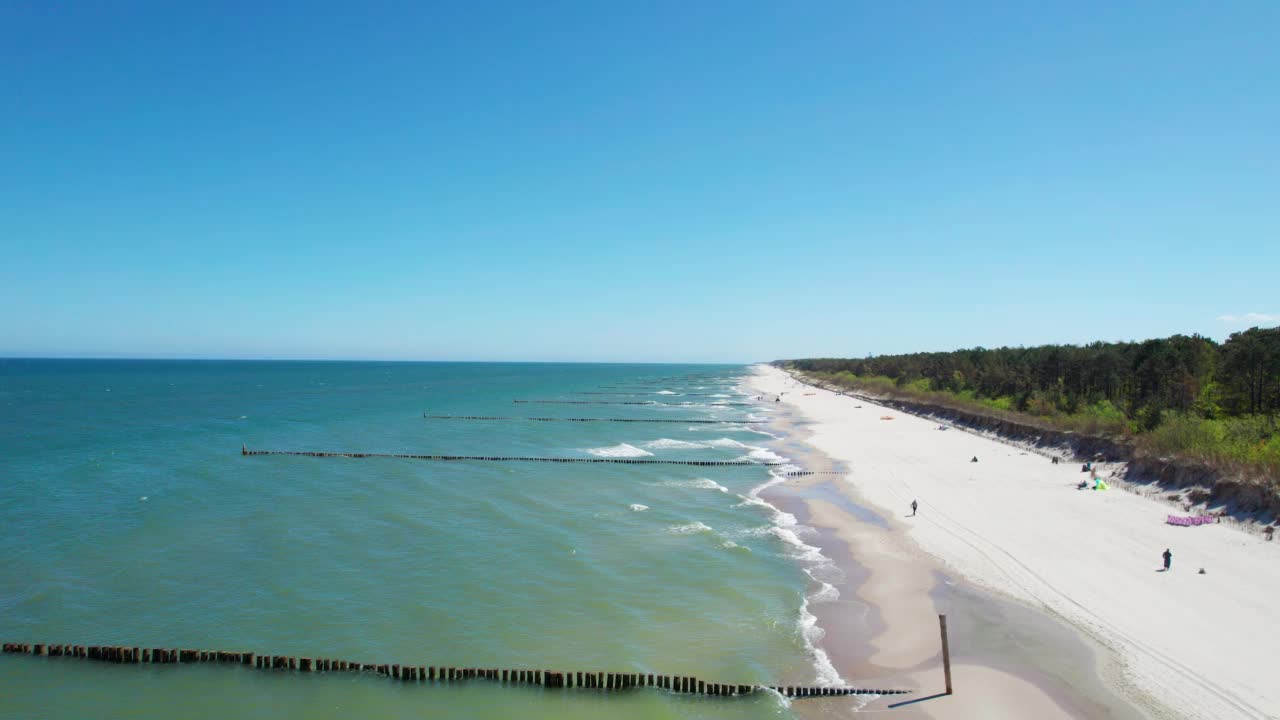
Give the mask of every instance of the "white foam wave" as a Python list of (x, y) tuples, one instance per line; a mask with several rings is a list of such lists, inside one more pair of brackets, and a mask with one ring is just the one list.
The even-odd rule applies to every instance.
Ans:
[(649, 509), (649, 507), (645, 505), (636, 503), (628, 506), (633, 511), (639, 512), (644, 511)]
[(668, 390), (657, 391), (655, 394), (664, 395), (677, 395), (678, 393)]
[(732, 397), (732, 396), (728, 394), (717, 393), (709, 396), (709, 397), (722, 398), (728, 398)]
[(815, 564), (827, 564), (832, 562), (823, 555), (820, 549), (804, 542), (793, 528), (774, 526), (769, 532), (789, 546), (793, 555), (804, 562)]
[(701, 489), (712, 489), (728, 493), (728, 488), (708, 478), (698, 478), (693, 480), (671, 481), (667, 481), (660, 484), (665, 487), (675, 487)]
[(746, 448), (750, 446), (730, 438), (720, 438), (715, 440), (707, 441), (705, 445), (711, 447), (732, 448)]
[(644, 443), (644, 447), (652, 450), (671, 449), (701, 449), (709, 447), (709, 444), (679, 440), (675, 439), (664, 438), (649, 442)]
[(652, 456), (652, 454), (642, 449), (626, 443), (622, 443), (612, 446), (586, 449), (586, 452), (598, 457), (637, 457)]
[(712, 528), (699, 521), (686, 524), (670, 526), (666, 529), (673, 534), (691, 534), (703, 532), (713, 532)]
[(814, 592), (810, 597), (811, 603), (815, 603), (834, 602), (840, 598), (840, 594), (837, 588), (829, 582), (820, 582), (820, 589)]
[(785, 458), (766, 448), (750, 446), (745, 446), (754, 448), (746, 455), (736, 459), (740, 461), (749, 461), (761, 463), (768, 463), (783, 462)]
[[(838, 600), (839, 592), (832, 583), (819, 579), (817, 575), (840, 577), (838, 567), (816, 547), (802, 541), (800, 534), (812, 529), (799, 524), (795, 516), (780, 509), (759, 497), (760, 493), (770, 487), (786, 481), (787, 465), (780, 469), (770, 471), (770, 479), (740, 497), (743, 505), (759, 506), (772, 513), (771, 525), (746, 531), (750, 535), (763, 533), (775, 536), (785, 544), (789, 553), (803, 564), (805, 573), (818, 587), (807, 594), (800, 609), (798, 629), (816, 673), (816, 684), (823, 686), (843, 685), (842, 680), (827, 654), (819, 645), (825, 633), (817, 623), (817, 617), (808, 609), (812, 603)], [(780, 461), (787, 459), (770, 452)]]
[(820, 686), (838, 686), (844, 684), (838, 672), (835, 668), (826, 652), (817, 645), (826, 633), (817, 624), (817, 618), (808, 610), (809, 602), (807, 598), (801, 609), (799, 624), (801, 634), (816, 671), (816, 684)]

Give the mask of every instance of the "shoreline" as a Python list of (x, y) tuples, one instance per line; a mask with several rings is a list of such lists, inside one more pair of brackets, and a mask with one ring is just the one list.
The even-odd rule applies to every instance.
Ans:
[[(768, 428), (781, 436), (765, 444), (811, 470), (843, 473), (790, 478), (761, 490), (760, 497), (813, 530), (804, 537), (836, 565), (840, 578), (830, 580), (840, 594), (836, 600), (810, 600), (807, 608), (824, 632), (816, 644), (846, 682), (917, 689), (909, 699), (926, 701), (899, 705), (903, 699), (868, 699), (797, 706), (797, 713), (806, 718), (840, 717), (851, 711), (890, 712), (903, 718), (1097, 717), (1127, 720), (1148, 717), (1103, 683), (1102, 673), (1114, 663), (1106, 651), (1058, 619), (950, 577), (943, 567), (910, 542), (899, 521), (871, 504), (846, 481), (848, 462), (833, 458), (812, 444), (815, 423), (784, 396), (784, 402), (773, 405)], [(948, 614), (955, 695), (933, 698), (944, 690), (937, 613)], [(758, 394), (773, 392), (760, 384), (757, 368), (744, 382)]]

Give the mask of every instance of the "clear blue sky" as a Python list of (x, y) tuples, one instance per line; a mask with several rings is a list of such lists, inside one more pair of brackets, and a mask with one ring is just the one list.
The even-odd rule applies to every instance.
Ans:
[(20, 0), (0, 6), (0, 355), (198, 357), (730, 361), (1151, 337), (1196, 332), (1218, 338), (1249, 325), (1280, 323), (1280, 2), (1020, 2), (325, 3), (62, 3)]

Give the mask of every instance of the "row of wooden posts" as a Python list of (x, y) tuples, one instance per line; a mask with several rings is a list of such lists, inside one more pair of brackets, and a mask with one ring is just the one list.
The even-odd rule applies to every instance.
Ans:
[[(654, 401), (612, 401), (590, 400), (561, 400), (539, 399), (513, 399), (512, 403), (539, 404), (569, 404), (586, 405), (590, 404), (603, 405), (636, 405), (681, 407), (687, 405), (683, 403), (666, 403)], [(753, 403), (737, 402), (704, 403), (703, 406), (713, 407), (736, 406), (751, 406)]]
[(301, 672), (370, 672), (408, 682), (457, 682), (478, 679), (513, 685), (530, 685), (548, 688), (573, 688), (615, 690), (648, 687), (666, 690), (676, 693), (715, 696), (745, 695), (766, 689), (772, 690), (790, 698), (802, 698), (859, 695), (896, 695), (912, 692), (908, 690), (802, 686), (765, 686), (746, 684), (710, 683), (692, 676), (677, 676), (646, 673), (586, 672), (567, 672), (533, 669), (466, 668), (363, 663), (337, 659), (258, 654), (254, 652), (112, 646), (95, 646), (33, 643), (3, 643), (3, 652), (40, 656), (79, 658), (123, 664), (186, 664), (213, 663), (242, 665), (265, 670), (285, 670)]
[(442, 461), (548, 462), (561, 463), (593, 463), (671, 465), (716, 466), (779, 465), (779, 462), (760, 462), (749, 460), (687, 460), (640, 458), (589, 458), (555, 457), (499, 456), (431, 455), (377, 453), (271, 450), (251, 450), (242, 444), (242, 455), (286, 455), (316, 457), (375, 458), (391, 458)]
[[(568, 393), (575, 395), (623, 396), (646, 395), (656, 395), (661, 393), (650, 390), (638, 390), (633, 392), (617, 391), (613, 392), (595, 391), (576, 391)], [(674, 395), (678, 397), (695, 396), (703, 396), (707, 397), (724, 396), (723, 394), (709, 393), (694, 393), (681, 392)]]
[(487, 420), (516, 421), (542, 421), (551, 422), (555, 421), (574, 422), (616, 422), (639, 423), (671, 423), (694, 424), (760, 424), (766, 421), (752, 420), (716, 420), (698, 419), (690, 420), (666, 418), (566, 418), (542, 417), (488, 416), (448, 415), (430, 415), (424, 413), (423, 417), (427, 419), (454, 420)]

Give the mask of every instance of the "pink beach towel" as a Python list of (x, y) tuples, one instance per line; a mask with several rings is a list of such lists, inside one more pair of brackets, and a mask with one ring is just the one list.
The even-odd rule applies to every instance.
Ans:
[(1196, 516), (1181, 517), (1170, 514), (1167, 518), (1167, 524), (1182, 526), (1194, 526), (1215, 523), (1218, 519), (1213, 516)]

